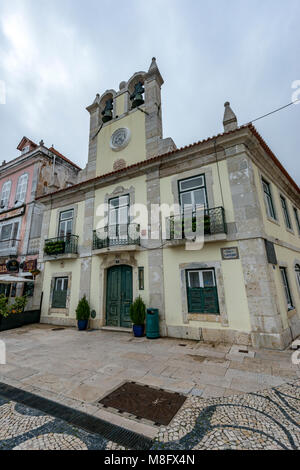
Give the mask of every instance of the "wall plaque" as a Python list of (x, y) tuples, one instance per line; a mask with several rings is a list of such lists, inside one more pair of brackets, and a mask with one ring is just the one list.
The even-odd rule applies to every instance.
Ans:
[(0, 213), (0, 221), (6, 220), (12, 218), (23, 215), (25, 212), (25, 206), (21, 206), (21, 207), (15, 209), (2, 213)]
[(221, 249), (222, 259), (225, 260), (239, 259), (239, 254), (238, 247), (230, 247), (226, 248), (223, 248)]

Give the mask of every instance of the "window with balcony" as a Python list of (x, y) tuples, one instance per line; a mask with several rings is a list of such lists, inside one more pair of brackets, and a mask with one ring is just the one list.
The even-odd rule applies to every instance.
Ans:
[(72, 235), (73, 227), (73, 223), (74, 213), (73, 208), (72, 210), (66, 211), (60, 213), (59, 226), (58, 233), (58, 237), (65, 237), (69, 235)]
[(24, 174), (19, 177), (19, 178), (17, 187), (15, 200), (15, 204), (19, 204), (17, 205), (24, 203), (26, 199), (27, 188), (28, 182), (28, 174)]
[(66, 308), (67, 299), (68, 283), (68, 277), (56, 277), (54, 281), (54, 286), (52, 298), (52, 308)]
[(204, 175), (200, 175), (195, 177), (186, 179), (179, 181), (179, 194), (180, 204), (183, 212), (187, 210), (194, 212), (196, 211), (197, 207), (203, 206), (207, 209), (207, 199), (205, 177)]
[(276, 220), (276, 214), (274, 206), (273, 201), (271, 190), (270, 183), (269, 183), (263, 179), (262, 180), (263, 189), (264, 193), (264, 196), (266, 204), (267, 213), (268, 217), (272, 218)]
[(283, 285), (286, 299), (289, 311), (290, 310), (294, 309), (293, 304), (290, 289), (287, 275), (287, 271), (286, 268), (282, 267), (280, 267), (280, 269)]
[(6, 181), (3, 185), (1, 194), (0, 209), (4, 209), (8, 207), (9, 200), (10, 196), (11, 188), (11, 181)]
[(214, 269), (207, 269), (203, 270), (187, 270), (187, 286), (188, 308), (189, 313), (219, 314), (219, 306), (217, 289)]
[(286, 227), (291, 230), (292, 228), (289, 212), (286, 199), (282, 196), (280, 196), (281, 203), (284, 217)]

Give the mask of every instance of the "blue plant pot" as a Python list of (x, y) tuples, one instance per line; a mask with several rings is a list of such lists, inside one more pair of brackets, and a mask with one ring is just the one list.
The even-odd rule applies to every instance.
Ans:
[(143, 337), (144, 335), (144, 325), (133, 325), (133, 332), (135, 337)]
[(88, 325), (88, 320), (79, 320), (77, 321), (78, 325), (78, 330), (81, 331), (86, 330)]

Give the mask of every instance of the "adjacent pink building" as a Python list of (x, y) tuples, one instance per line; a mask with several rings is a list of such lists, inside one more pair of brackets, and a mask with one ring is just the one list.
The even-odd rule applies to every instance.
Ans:
[(43, 205), (35, 201), (37, 197), (59, 189), (65, 188), (77, 182), (77, 176), (80, 168), (53, 147), (47, 148), (42, 140), (38, 145), (26, 137), (23, 137), (17, 148), (21, 152), (18, 157), (8, 162), (4, 161), (0, 167), (0, 293), (5, 293), (9, 298), (26, 293), (29, 297), (27, 309), (39, 309), (41, 298), (41, 287), (37, 276), (35, 284), (21, 282), (10, 284), (1, 284), (1, 276), (7, 275), (10, 265), (9, 260), (17, 260), (18, 277), (30, 278), (32, 270), (39, 268), (37, 259), (38, 259), (43, 212)]

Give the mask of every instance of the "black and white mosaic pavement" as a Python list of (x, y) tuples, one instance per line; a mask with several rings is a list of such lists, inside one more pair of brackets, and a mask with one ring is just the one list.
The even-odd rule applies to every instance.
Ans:
[[(205, 399), (195, 396), (189, 396), (181, 409), (169, 425), (165, 427), (161, 426), (157, 436), (152, 446), (152, 450), (214, 450), (223, 449), (268, 450), (276, 449), (293, 450), (300, 449), (300, 380), (280, 386), (253, 393), (216, 398)], [(124, 446), (103, 437), (98, 433), (89, 432), (63, 420), (0, 395), (0, 450), (18, 449), (55, 450), (85, 450), (124, 449)]]
[(293, 450), (300, 449), (300, 379), (298, 381), (259, 392), (221, 398), (203, 399), (196, 397), (189, 397), (180, 411), (168, 427), (161, 427), (152, 449), (159, 450), (215, 450), (222, 449), (257, 450), (276, 449)]
[(19, 450), (25, 449), (32, 450), (102, 450), (108, 447), (109, 442), (104, 438), (77, 428), (68, 424), (63, 421), (36, 410), (0, 397), (0, 450), (8, 450), (12, 449)]

